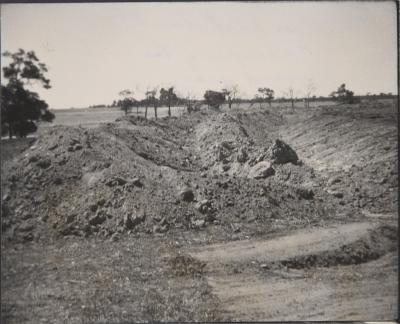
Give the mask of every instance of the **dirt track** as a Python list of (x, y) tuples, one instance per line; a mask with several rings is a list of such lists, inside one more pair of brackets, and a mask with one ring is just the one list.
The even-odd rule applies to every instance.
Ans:
[[(142, 321), (173, 320), (189, 321), (250, 320), (391, 320), (397, 315), (397, 194), (398, 190), (396, 113), (392, 104), (380, 106), (328, 107), (293, 112), (289, 109), (235, 110), (223, 113), (201, 112), (180, 118), (145, 121), (141, 118), (130, 117), (92, 129), (58, 126), (47, 130), (28, 148), (5, 160), (2, 166), (2, 302), (6, 310), (2, 317), (11, 323), (49, 322), (62, 323), (64, 318), (73, 323), (110, 320), (105, 310), (97, 316), (99, 304), (113, 307), (113, 319)], [(21, 311), (36, 314), (32, 316), (18, 316)], [(139, 303), (140, 295), (147, 296)]]
[[(211, 245), (192, 249), (188, 251), (192, 256), (206, 263), (207, 278), (217, 296), (221, 300), (224, 311), (235, 320), (243, 321), (272, 320), (286, 321), (291, 320), (322, 320), (333, 319), (340, 320), (349, 319), (356, 320), (393, 318), (397, 315), (396, 288), (388, 282), (395, 282), (397, 274), (396, 259), (394, 252), (378, 260), (359, 265), (360, 269), (355, 272), (354, 266), (337, 266), (316, 270), (311, 268), (293, 269), (286, 267), (274, 268), (271, 263), (309, 255), (319, 255), (323, 258), (330, 251), (335, 251), (336, 264), (340, 262), (340, 251), (336, 251), (341, 247), (355, 242), (364, 236), (368, 236), (369, 231), (377, 227), (379, 223), (363, 222), (346, 224), (333, 227), (302, 230), (282, 236), (265, 240), (250, 240)], [(378, 267), (383, 270), (388, 281), (382, 284), (376, 277)], [(354, 254), (360, 251), (350, 251)]]

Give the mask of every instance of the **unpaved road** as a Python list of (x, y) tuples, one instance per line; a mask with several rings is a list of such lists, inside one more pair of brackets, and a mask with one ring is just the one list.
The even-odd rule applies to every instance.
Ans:
[(364, 234), (369, 229), (373, 228), (375, 224), (368, 222), (361, 223), (353, 223), (318, 229), (306, 229), (297, 231), (291, 234), (268, 240), (246, 240), (206, 246), (192, 251), (191, 254), (197, 258), (205, 262), (219, 263), (238, 262), (247, 262), (252, 260), (267, 261), (271, 261), (284, 260), (296, 256), (311, 254), (339, 248), (342, 245), (350, 243), (356, 240)]
[(277, 320), (281, 321), (296, 320), (365, 320), (394, 319), (397, 315), (397, 304), (395, 303), (397, 294), (397, 266), (396, 253), (389, 253), (379, 259), (356, 265), (341, 265), (323, 268), (289, 269), (285, 267), (280, 269), (266, 268), (268, 262), (281, 261), (304, 255), (320, 255), (352, 243), (367, 235), (373, 229), (380, 225), (376, 222), (361, 222), (338, 225), (326, 228), (318, 228), (299, 230), (287, 235), (264, 240), (250, 240), (230, 242), (188, 249), (188, 253), (207, 264), (206, 268), (208, 281), (223, 305), (223, 313), (234, 320)]

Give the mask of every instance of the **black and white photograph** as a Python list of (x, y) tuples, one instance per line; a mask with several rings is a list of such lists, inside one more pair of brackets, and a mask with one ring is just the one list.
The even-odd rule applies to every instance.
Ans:
[(1, 3), (1, 324), (110, 324), (164, 322), (309, 322), (316, 321), (370, 323), (381, 321), (394, 324), (398, 318), (398, 3), (394, 1), (209, 1), (173, 2)]

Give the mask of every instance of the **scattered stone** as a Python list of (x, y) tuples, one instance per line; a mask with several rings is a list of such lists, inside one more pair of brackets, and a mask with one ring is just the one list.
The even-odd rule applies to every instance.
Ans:
[(380, 178), (382, 179), (378, 180), (378, 184), (385, 184), (387, 182), (387, 178)]
[(267, 152), (266, 153), (266, 157), (275, 164), (282, 164), (291, 163), (296, 164), (298, 161), (298, 157), (296, 153), (289, 145), (282, 141), (278, 139), (276, 139), (274, 144), (268, 148)]
[(66, 220), (66, 224), (67, 224), (71, 223), (75, 221), (77, 215), (75, 214), (71, 214), (67, 216)]
[(231, 227), (234, 233), (239, 233), (241, 230), (240, 225), (235, 223), (236, 224), (231, 224)]
[(166, 225), (162, 226), (158, 225), (154, 225), (153, 229), (153, 233), (164, 233), (168, 231), (168, 226)]
[(106, 220), (106, 216), (100, 211), (98, 211), (93, 217), (89, 218), (89, 224), (93, 226), (96, 226), (101, 224)]
[(61, 185), (62, 183), (62, 179), (60, 177), (56, 177), (53, 181), (53, 183), (57, 185)]
[(194, 220), (192, 223), (195, 228), (201, 228), (205, 226), (205, 221), (203, 220)]
[(230, 207), (234, 206), (234, 202), (230, 200), (229, 199), (226, 203), (227, 208), (228, 207)]
[(39, 160), (38, 156), (34, 155), (30, 157), (29, 156), (28, 162), (30, 163), (37, 162)]
[(343, 193), (341, 192), (336, 192), (332, 193), (333, 195), (334, 196), (338, 198), (343, 198)]
[(39, 160), (41, 161), (37, 162), (37, 164), (40, 168), (45, 169), (49, 168), (51, 164), (51, 161), (48, 159), (42, 159), (44, 160)]
[(262, 161), (253, 166), (248, 175), (249, 178), (259, 179), (266, 178), (275, 174), (275, 170), (273, 169), (272, 164), (268, 161)]
[(19, 225), (18, 230), (21, 232), (31, 232), (34, 228), (34, 226), (32, 222), (23, 222), (23, 223)]
[(110, 187), (117, 186), (121, 186), (127, 183), (127, 181), (126, 180), (119, 177), (115, 177), (111, 179), (106, 182), (105, 184)]
[(209, 200), (205, 199), (195, 204), (195, 207), (199, 212), (203, 213), (207, 213), (205, 212), (209, 211), (209, 210), (211, 206), (211, 202)]
[(343, 198), (343, 193), (338, 191), (328, 190), (327, 191), (327, 192), (337, 198)]
[(243, 147), (241, 147), (241, 149), (240, 147), (237, 155), (237, 158), (236, 158), (239, 163), (245, 163), (248, 159), (248, 155), (246, 149)]
[(184, 188), (186, 189), (181, 190), (179, 194), (180, 199), (183, 201), (189, 202), (193, 201), (194, 197), (194, 193), (193, 193), (192, 189), (188, 188)]
[(132, 184), (135, 186), (140, 188), (143, 187), (143, 183), (141, 182), (139, 178), (135, 178), (133, 179), (132, 180)]
[(341, 179), (337, 177), (333, 177), (329, 179), (327, 183), (328, 186), (331, 186), (337, 183), (341, 182)]
[(162, 226), (167, 225), (169, 225), (169, 224), (166, 218), (164, 217), (163, 217), (160, 222), (161, 227)]
[(297, 194), (298, 194), (300, 198), (308, 200), (310, 200), (314, 198), (314, 193), (312, 189), (301, 187), (302, 188), (297, 188)]
[(95, 212), (97, 211), (98, 205), (97, 204), (93, 204), (89, 206), (90, 211)]
[(144, 221), (145, 216), (139, 216), (137, 215), (133, 216), (132, 214), (128, 213), (126, 214), (125, 214), (123, 222), (125, 227), (128, 229), (132, 229), (143, 221)]
[(113, 233), (110, 238), (111, 241), (115, 242), (119, 240), (120, 238), (119, 239), (119, 234), (117, 233)]

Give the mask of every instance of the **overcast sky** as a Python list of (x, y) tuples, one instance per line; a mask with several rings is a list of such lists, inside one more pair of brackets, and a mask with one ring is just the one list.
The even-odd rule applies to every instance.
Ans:
[(276, 96), (281, 96), (291, 85), (295, 90), (295, 96), (303, 96), (310, 81), (316, 86), (315, 95), (328, 95), (343, 82), (358, 95), (368, 92), (397, 92), (396, 6), (394, 2), (287, 2), (253, 3), (248, 2), (190, 3), (47, 4), (7, 4), (1, 6), (1, 50), (15, 51), (19, 48), (34, 50), (39, 58), (48, 65), (52, 89), (39, 91), (42, 98), (48, 102), (51, 108), (83, 107), (96, 104), (109, 104), (117, 98), (120, 90), (128, 88), (136, 91), (137, 97), (142, 97), (146, 87), (174, 85), (181, 95), (187, 95), (189, 91), (200, 99), (207, 88), (217, 90), (236, 83), (244, 96), (253, 97), (259, 87), (269, 87), (275, 90)]

